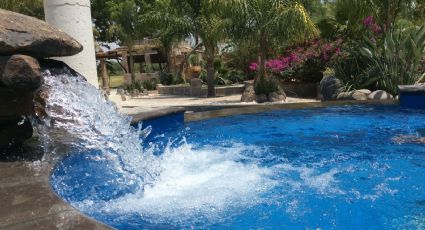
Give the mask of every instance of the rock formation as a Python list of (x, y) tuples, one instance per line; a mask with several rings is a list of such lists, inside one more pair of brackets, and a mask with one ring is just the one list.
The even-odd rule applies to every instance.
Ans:
[(342, 91), (342, 87), (343, 87), (342, 83), (338, 78), (334, 77), (324, 77), (320, 83), (321, 94), (322, 94), (324, 102), (325, 101), (336, 100), (338, 96)]
[(242, 102), (254, 102), (254, 101), (258, 103), (273, 102), (286, 102), (287, 97), (286, 94), (278, 82), (277, 84), (277, 90), (274, 92), (267, 94), (262, 94), (256, 95), (254, 84), (254, 81), (245, 81), (245, 89), (242, 96), (241, 101)]
[(31, 120), (34, 116), (43, 117), (47, 115), (43, 109), (46, 105), (48, 94), (42, 86), (43, 81), (42, 76), (42, 69), (50, 68), (54, 66), (59, 67), (64, 64), (56, 61), (43, 59), (55, 56), (71, 56), (80, 52), (83, 48), (78, 42), (63, 32), (38, 19), (4, 10), (0, 9), (0, 149), (12, 148), (20, 145), (27, 139), (32, 137), (33, 131)]
[(8, 11), (0, 9), (0, 54), (4, 55), (23, 54), (39, 58), (66, 56), (71, 56), (81, 52), (83, 48), (82, 45), (65, 33), (57, 29), (45, 22), (35, 18)]

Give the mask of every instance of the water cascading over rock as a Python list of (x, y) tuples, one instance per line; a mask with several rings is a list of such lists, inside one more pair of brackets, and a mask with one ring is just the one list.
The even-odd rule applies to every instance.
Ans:
[(45, 104), (46, 92), (43, 91), (43, 81), (42, 72), (43, 66), (62, 65), (61, 63), (54, 61), (46, 60), (46, 58), (64, 56), (72, 56), (82, 51), (83, 47), (74, 39), (65, 33), (51, 26), (45, 22), (32, 17), (0, 9), (0, 150), (13, 148), (19, 146), (33, 135), (32, 118), (43, 115), (43, 110), (42, 108)]

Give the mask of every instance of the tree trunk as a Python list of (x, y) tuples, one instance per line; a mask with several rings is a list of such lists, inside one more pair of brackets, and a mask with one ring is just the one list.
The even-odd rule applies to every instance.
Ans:
[(101, 58), (100, 61), (100, 66), (102, 82), (102, 87), (105, 92), (109, 93), (110, 89), (109, 84), (109, 79), (108, 75), (106, 62), (105, 58)]
[(207, 80), (208, 92), (207, 96), (210, 97), (215, 97), (215, 76), (214, 61), (215, 47), (211, 45), (207, 45), (209, 46), (205, 46), (205, 50), (207, 62)]
[(175, 74), (175, 70), (173, 70), (173, 66), (171, 65), (173, 65), (172, 56), (172, 45), (167, 45), (164, 49), (167, 61), (167, 71), (168, 73), (172, 73)]
[(256, 82), (265, 77), (266, 71), (265, 62), (266, 64), (266, 48), (265, 41), (262, 37), (260, 43), (259, 47), (258, 62), (259, 65), (258, 68), (258, 73), (256, 79), (253, 81)]
[(134, 57), (131, 49), (129, 49), (129, 60), (131, 79), (131, 83), (133, 86), (136, 82), (135, 70), (134, 65)]

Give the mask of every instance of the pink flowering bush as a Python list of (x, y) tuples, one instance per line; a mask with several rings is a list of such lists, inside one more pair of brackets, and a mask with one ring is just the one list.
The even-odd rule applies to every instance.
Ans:
[[(321, 80), (323, 76), (322, 72), (324, 71), (326, 66), (341, 54), (341, 46), (344, 40), (340, 39), (332, 42), (327, 42), (316, 39), (310, 42), (296, 46), (287, 48), (282, 55), (266, 61), (266, 69), (268, 73), (277, 76), (286, 81), (298, 81), (317, 82)], [(256, 72), (258, 68), (258, 63), (254, 62), (249, 65), (249, 69)]]
[(382, 28), (378, 25), (373, 16), (368, 16), (363, 20), (363, 24), (366, 28), (371, 30), (373, 33), (377, 34), (381, 34), (383, 32)]

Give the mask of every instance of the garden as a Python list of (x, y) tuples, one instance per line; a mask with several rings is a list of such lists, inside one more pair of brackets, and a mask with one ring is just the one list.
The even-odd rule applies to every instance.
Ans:
[[(208, 97), (215, 97), (215, 86), (223, 86), (241, 83), (249, 80), (254, 81), (256, 95), (270, 95), (275, 92), (280, 92), (285, 85), (319, 84), (324, 78), (331, 77), (323, 87), (319, 94), (325, 91), (324, 99), (337, 99), (341, 92), (340, 98), (359, 99), (352, 96), (356, 89), (365, 92), (382, 90), (394, 96), (398, 94), (397, 86), (419, 83), (424, 80), (424, 59), (425, 37), (424, 18), (425, 2), (421, 0), (340, 0), (332, 1), (310, 0), (295, 1), (259, 0), (238, 1), (146, 0), (91, 0), (95, 36), (98, 48), (109, 49), (111, 45), (125, 46), (129, 51), (129, 69), (136, 69), (132, 52), (137, 41), (149, 38), (156, 41), (166, 62), (164, 67), (145, 66), (145, 69), (156, 69), (159, 73), (156, 79), (137, 83), (133, 71), (130, 73), (132, 79), (125, 89), (144, 88), (151, 90), (156, 89), (156, 84), (168, 85), (189, 84), (193, 76), (200, 79), (208, 88)], [(3, 7), (41, 18), (43, 17), (42, 1), (37, 1), (30, 6), (28, 1), (16, 1), (8, 0), (1, 3)], [(179, 62), (173, 61), (173, 50), (183, 43), (188, 44), (192, 50), (185, 53)], [(108, 61), (109, 77), (124, 74), (117, 61)], [(119, 77), (111, 77), (112, 86), (123, 86)], [(329, 88), (329, 84), (338, 86), (329, 93), (324, 88)]]

